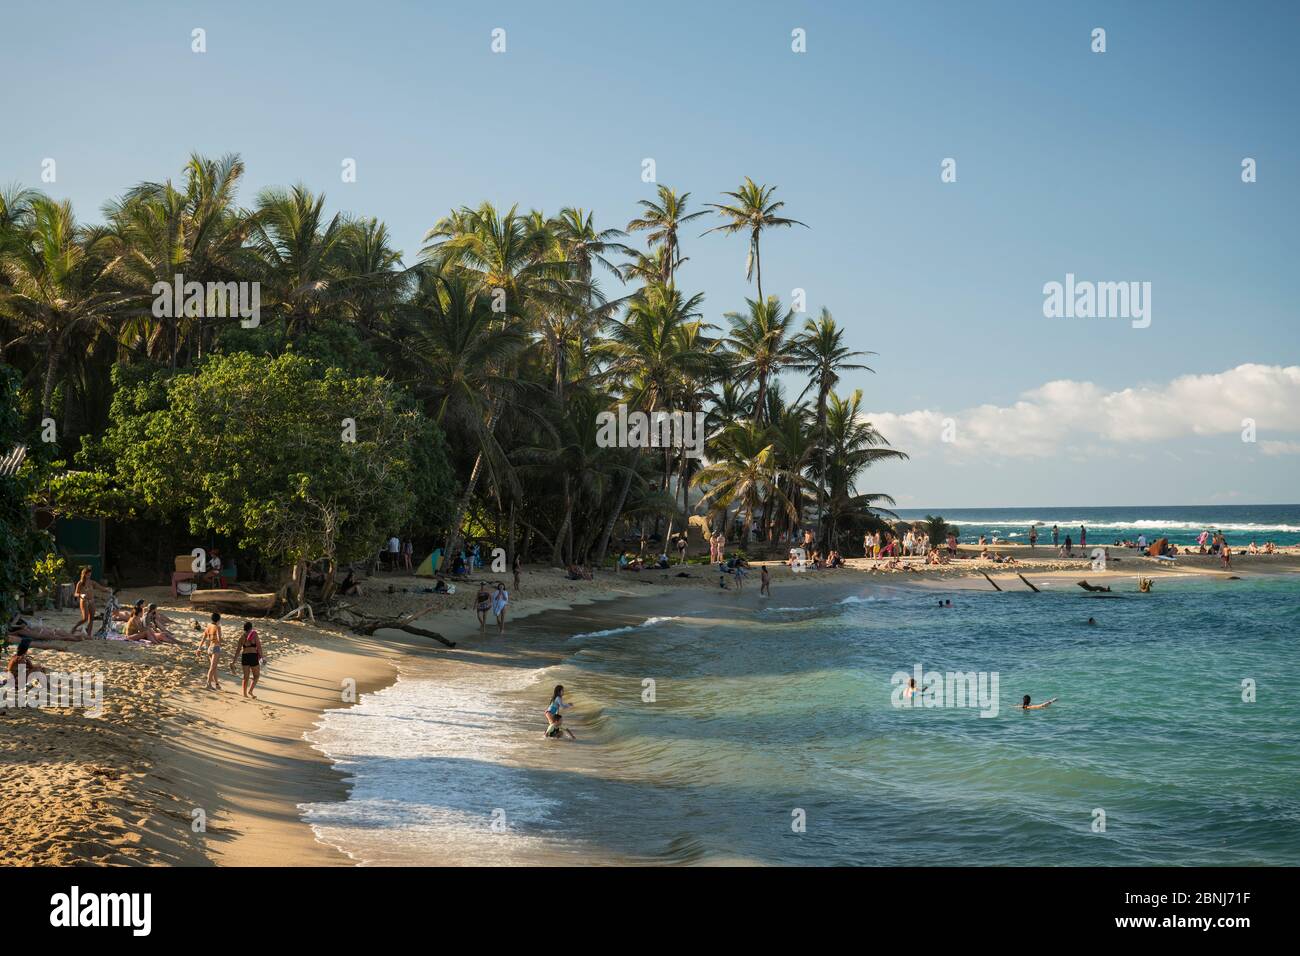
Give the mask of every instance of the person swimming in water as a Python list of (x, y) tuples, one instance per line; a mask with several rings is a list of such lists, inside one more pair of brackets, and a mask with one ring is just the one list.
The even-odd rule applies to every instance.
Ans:
[(1030, 695), (1025, 694), (1019, 709), (1026, 710), (1043, 709), (1049, 706), (1057, 700), (1057, 698), (1052, 698), (1040, 704), (1032, 704)]
[(910, 699), (916, 695), (930, 689), (930, 687), (920, 688), (916, 685), (916, 680), (913, 676), (909, 681), (903, 692), (904, 699)]

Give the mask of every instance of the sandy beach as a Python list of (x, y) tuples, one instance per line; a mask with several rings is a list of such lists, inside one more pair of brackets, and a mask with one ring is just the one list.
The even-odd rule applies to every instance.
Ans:
[[(684, 606), (727, 608), (727, 602), (756, 600), (760, 575), (752, 572), (741, 595), (719, 589), (716, 571), (697, 564), (680, 569), (599, 575), (595, 582), (565, 580), (559, 569), (529, 567), (512, 601), (506, 636), (480, 632), (472, 611), (473, 585), (461, 586), (455, 595), (426, 595), (427, 580), (397, 575), (369, 579), (352, 603), (373, 613), (397, 614), (439, 604), (419, 622), (459, 645), (453, 650), (427, 639), (384, 629), (368, 638), (323, 625), (258, 621), (269, 658), (255, 701), (241, 698), (238, 679), (223, 669), (221, 692), (203, 689), (204, 665), (195, 652), (200, 614), (162, 588), (127, 589), (123, 598), (156, 601), (175, 622), (182, 645), (146, 645), (115, 641), (59, 642), (33, 648), (36, 660), (48, 669), (102, 673), (105, 709), (97, 718), (75, 710), (9, 708), (0, 754), (7, 767), (7, 799), (0, 808), (0, 824), (11, 837), (0, 850), (4, 864), (191, 865), (349, 865), (349, 857), (320, 842), (301, 818), (300, 805), (346, 799), (346, 778), (304, 738), (328, 709), (346, 706), (396, 681), (404, 662), (420, 659), (423, 666), (497, 668), (544, 667), (557, 661), (559, 643), (545, 634), (617, 626), (650, 613), (678, 614)], [(1135, 588), (1134, 578), (1196, 574), (1227, 576), (1215, 557), (1183, 556), (1173, 568), (1115, 549), (1107, 572), (1093, 572), (1084, 558), (1064, 559), (1041, 549), (999, 547), (999, 553), (1017, 555), (1014, 566), (970, 559), (911, 572), (876, 570), (872, 561), (851, 560), (847, 569), (792, 574), (785, 566), (772, 567), (774, 595), (792, 588), (852, 593), (878, 584), (989, 589), (984, 573), (1006, 590), (1026, 588), (1019, 574), (1033, 581), (1087, 580), (1121, 589)], [(1271, 556), (1235, 555), (1232, 575), (1300, 572), (1300, 554), (1295, 550)], [(568, 609), (570, 614), (543, 629), (512, 626), (523, 618)], [(46, 624), (68, 628), (76, 616), (67, 611), (46, 613)]]

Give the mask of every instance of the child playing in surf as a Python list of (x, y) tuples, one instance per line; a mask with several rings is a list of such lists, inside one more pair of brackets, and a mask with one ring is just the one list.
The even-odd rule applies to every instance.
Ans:
[(548, 725), (544, 737), (561, 739), (561, 733), (567, 733), (571, 740), (577, 740), (570, 729), (562, 726), (562, 710), (573, 705), (563, 702), (564, 685), (556, 685), (553, 691), (551, 702), (545, 712)]

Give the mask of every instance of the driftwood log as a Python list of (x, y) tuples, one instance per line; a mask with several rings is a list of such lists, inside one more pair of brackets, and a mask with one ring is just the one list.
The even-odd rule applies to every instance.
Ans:
[(1030, 589), (1036, 593), (1038, 593), (1040, 589), (1035, 586), (1022, 574), (1018, 573), (1017, 575)]
[(1002, 587), (1001, 589), (986, 572), (982, 571), (980, 572), (992, 586), (998, 591), (1002, 591)]
[(447, 640), (437, 632), (415, 626), (413, 622), (436, 607), (438, 605), (429, 605), (421, 609), (394, 617), (379, 618), (359, 612), (352, 605), (340, 604), (332, 608), (329, 614), (329, 620), (343, 624), (355, 633), (371, 637), (378, 629), (392, 629), (435, 640), (447, 647), (454, 648), (457, 643)]
[(1078, 586), (1090, 592), (1110, 592), (1111, 588), (1108, 586), (1096, 586), (1090, 584), (1085, 580), (1076, 583)]

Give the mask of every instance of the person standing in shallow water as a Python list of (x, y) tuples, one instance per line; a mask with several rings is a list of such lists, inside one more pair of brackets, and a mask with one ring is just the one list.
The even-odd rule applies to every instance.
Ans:
[(1052, 537), (1053, 547), (1056, 548), (1060, 546), (1060, 535), (1059, 526), (1053, 524), (1052, 533)]
[(1086, 548), (1086, 527), (1082, 525), (1080, 527), (1080, 536), (1079, 543), (1081, 548)]
[(760, 596), (765, 596), (770, 597), (770, 576), (767, 565), (761, 566), (761, 577)]
[(552, 693), (552, 698), (545, 713), (548, 724), (546, 737), (559, 737), (562, 732), (567, 733), (572, 741), (576, 739), (571, 730), (563, 726), (562, 710), (572, 706), (564, 701), (563, 697), (564, 689), (563, 685), (556, 685)]

